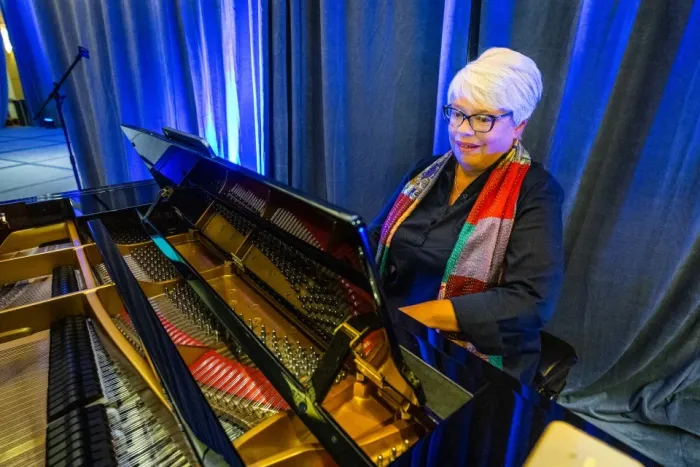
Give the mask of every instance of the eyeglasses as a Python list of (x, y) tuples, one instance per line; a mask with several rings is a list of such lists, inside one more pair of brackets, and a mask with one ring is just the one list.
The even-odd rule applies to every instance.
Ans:
[(499, 115), (480, 114), (468, 115), (461, 111), (453, 107), (448, 104), (443, 107), (443, 115), (445, 120), (451, 126), (458, 128), (463, 124), (465, 120), (468, 120), (471, 127), (475, 132), (486, 133), (491, 131), (496, 121), (513, 114), (510, 112)]

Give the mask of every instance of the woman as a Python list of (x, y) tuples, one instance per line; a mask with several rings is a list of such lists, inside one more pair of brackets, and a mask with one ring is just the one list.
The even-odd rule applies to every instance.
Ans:
[(559, 185), (540, 164), (532, 161), (520, 141), (524, 129), (542, 94), (541, 74), (532, 59), (510, 49), (492, 48), (457, 73), (450, 85), (443, 115), (448, 122), (451, 151), (439, 158), (429, 157), (419, 162), (403, 181), (398, 192), (375, 221), (372, 232), (377, 243), (377, 261), (390, 309), (397, 309), (426, 325), (447, 332), (455, 333), (467, 348), (525, 382), (532, 381), (539, 357), (540, 345), (539, 331), (551, 315), (553, 302), (560, 286), (562, 274), (562, 233), (561, 206), (563, 194)]

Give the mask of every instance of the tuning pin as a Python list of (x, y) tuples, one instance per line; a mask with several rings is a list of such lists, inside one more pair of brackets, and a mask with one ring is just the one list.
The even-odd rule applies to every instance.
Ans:
[(261, 325), (260, 339), (265, 343), (266, 341), (266, 332), (265, 325)]
[(403, 443), (404, 449), (404, 451), (407, 451), (409, 449), (410, 445), (410, 443), (408, 439), (404, 439)]
[(253, 321), (252, 319), (248, 319), (248, 327), (252, 330), (254, 328)]
[(391, 450), (391, 455), (390, 459), (392, 462), (396, 460), (397, 455), (397, 451), (396, 447), (392, 447)]
[(384, 460), (382, 455), (381, 454), (377, 456), (377, 466), (379, 467), (383, 467), (383, 460)]

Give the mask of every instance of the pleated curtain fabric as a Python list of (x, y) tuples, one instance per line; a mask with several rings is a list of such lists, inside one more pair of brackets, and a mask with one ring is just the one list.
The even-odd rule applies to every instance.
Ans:
[(0, 115), (0, 128), (4, 127), (8, 117), (9, 81), (8, 77), (5, 53), (4, 47), (2, 47), (2, 41), (0, 38)]
[[(80, 44), (90, 50), (90, 59), (79, 63), (64, 86), (66, 122), (84, 186), (93, 187), (143, 179), (151, 176), (118, 127), (123, 122), (159, 132), (166, 125), (205, 137), (220, 156), (262, 173), (266, 172), (265, 98), (264, 50), (267, 38), (266, 1), (151, 0), (95, 1), (69, 0), (0, 0), (15, 49), (20, 74), (30, 112), (35, 113), (52, 88), (52, 82), (60, 77), (72, 61)], [(51, 107), (46, 115), (55, 117), (55, 110)]]

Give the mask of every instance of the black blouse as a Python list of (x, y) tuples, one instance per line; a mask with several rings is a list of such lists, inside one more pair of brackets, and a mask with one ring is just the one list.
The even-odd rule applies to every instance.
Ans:
[[(503, 285), (484, 292), (451, 298), (460, 328), (467, 338), (483, 353), (503, 356), (504, 370), (525, 382), (531, 382), (539, 358), (540, 344), (539, 331), (551, 316), (562, 278), (562, 230), (561, 207), (564, 192), (551, 175), (538, 163), (533, 162), (523, 182), (518, 200), (514, 225), (506, 254), (506, 266)], [(390, 310), (436, 299), (447, 262), (467, 217), (496, 163), (469, 185), (453, 205), (448, 205), (457, 162), (452, 158), (429, 192), (396, 232), (389, 251), (387, 275), (383, 284)], [(369, 228), (376, 246), (383, 223), (396, 198), (407, 182), (434, 161), (434, 156), (420, 161), (407, 175), (392, 198)]]

